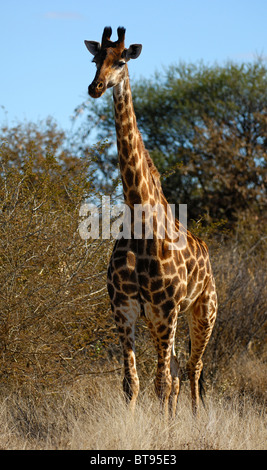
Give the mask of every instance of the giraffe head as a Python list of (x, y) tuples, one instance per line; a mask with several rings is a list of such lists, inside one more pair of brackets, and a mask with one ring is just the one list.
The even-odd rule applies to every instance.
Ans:
[(96, 64), (97, 70), (95, 77), (93, 81), (88, 88), (88, 91), (91, 97), (97, 98), (103, 95), (106, 89), (117, 85), (124, 79), (125, 73), (125, 64), (131, 59), (137, 58), (141, 54), (142, 45), (138, 44), (133, 44), (127, 49), (124, 44), (125, 32), (125, 28), (121, 27), (117, 28), (118, 37), (117, 41), (113, 42), (110, 39), (112, 32), (111, 27), (105, 27), (103, 32), (101, 44), (95, 41), (89, 41), (85, 40), (85, 44), (90, 53), (94, 56), (93, 61)]

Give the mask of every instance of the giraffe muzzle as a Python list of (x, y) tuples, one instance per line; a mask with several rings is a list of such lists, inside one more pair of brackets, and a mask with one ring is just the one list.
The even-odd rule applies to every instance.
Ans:
[(96, 98), (100, 97), (105, 91), (106, 88), (104, 82), (102, 81), (94, 81), (89, 85), (88, 90), (88, 92), (91, 97)]

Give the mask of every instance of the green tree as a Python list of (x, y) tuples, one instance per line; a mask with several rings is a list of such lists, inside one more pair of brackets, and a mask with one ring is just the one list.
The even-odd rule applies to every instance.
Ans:
[[(164, 191), (169, 201), (175, 203), (187, 203), (190, 219), (205, 215), (214, 219), (226, 219), (232, 223), (237, 219), (240, 212), (246, 211), (261, 212), (265, 206), (267, 145), (267, 65), (259, 59), (253, 63), (241, 64), (228, 63), (224, 66), (189, 65), (182, 63), (176, 66), (172, 66), (163, 73), (137, 83), (132, 86), (137, 120), (147, 148), (162, 175), (162, 183)], [(85, 140), (96, 126), (98, 139), (109, 139), (110, 144), (99, 166), (104, 180), (108, 185), (110, 174), (114, 177), (117, 166), (116, 150), (113, 145), (115, 136), (112, 99), (110, 95), (96, 102), (89, 102), (87, 122), (82, 123), (83, 131), (90, 121), (89, 134), (83, 133)]]

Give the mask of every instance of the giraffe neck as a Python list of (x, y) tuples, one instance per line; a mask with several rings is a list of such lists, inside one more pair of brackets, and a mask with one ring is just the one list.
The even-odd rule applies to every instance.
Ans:
[(141, 135), (138, 129), (133, 104), (127, 65), (125, 65), (125, 74), (124, 78), (118, 85), (114, 87), (113, 93), (115, 112), (115, 119), (119, 160), (123, 186), (124, 198), (127, 205), (133, 210), (135, 204), (145, 204), (149, 203), (152, 205), (162, 201), (164, 197), (162, 191), (158, 172), (151, 159), (148, 152), (145, 148)]

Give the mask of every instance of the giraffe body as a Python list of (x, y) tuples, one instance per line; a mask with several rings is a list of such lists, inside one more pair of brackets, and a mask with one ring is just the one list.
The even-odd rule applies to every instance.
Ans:
[[(154, 212), (149, 239), (146, 235), (144, 217), (141, 222), (142, 230), (141, 238), (134, 239), (134, 209), (137, 204), (144, 206), (148, 204), (155, 209), (158, 203), (163, 210), (165, 222), (169, 218), (168, 204), (162, 190), (158, 173), (145, 147), (136, 122), (129, 80), (127, 61), (131, 58), (137, 58), (141, 51), (141, 45), (133, 45), (127, 50), (124, 45), (125, 28), (118, 28), (118, 41), (110, 42), (111, 28), (105, 28), (102, 38), (102, 44), (91, 41), (85, 41), (87, 47), (94, 57), (97, 67), (96, 76), (89, 88), (89, 94), (95, 98), (101, 96), (107, 88), (113, 87), (113, 92), (118, 151), (125, 203), (131, 208), (131, 239), (121, 238), (115, 242), (109, 265), (107, 278), (109, 295), (123, 350), (124, 360), (124, 374), (123, 388), (130, 407), (134, 409), (139, 389), (139, 381), (136, 368), (135, 347), (135, 325), (139, 315), (143, 315), (151, 332), (158, 355), (158, 363), (155, 382), (155, 388), (166, 414), (174, 415), (179, 391), (179, 366), (174, 347), (175, 334), (178, 314), (185, 312), (188, 319), (191, 343), (191, 352), (187, 367), (191, 388), (193, 413), (196, 413), (199, 402), (199, 380), (202, 368), (202, 356), (209, 340), (216, 317), (217, 303), (215, 284), (211, 269), (207, 245), (187, 230), (184, 245), (179, 249), (173, 249), (172, 240), (165, 227), (161, 226), (164, 236), (158, 237), (157, 225), (161, 223), (161, 218)], [(178, 220), (174, 220), (177, 231), (182, 228)], [(186, 232), (179, 232), (183, 238)]]

